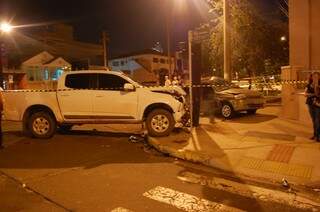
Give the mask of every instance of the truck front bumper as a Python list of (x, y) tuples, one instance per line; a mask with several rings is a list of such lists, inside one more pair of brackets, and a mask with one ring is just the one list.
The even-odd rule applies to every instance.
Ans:
[(180, 105), (177, 111), (173, 114), (175, 121), (176, 122), (175, 127), (183, 127), (183, 125), (182, 120), (184, 116), (186, 113), (185, 105), (184, 104), (180, 104)]

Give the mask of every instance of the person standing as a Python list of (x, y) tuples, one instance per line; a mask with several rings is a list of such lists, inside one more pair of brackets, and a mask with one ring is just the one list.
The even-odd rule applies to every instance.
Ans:
[(308, 83), (305, 89), (306, 103), (312, 121), (313, 127), (313, 136), (309, 139), (314, 140), (316, 137), (316, 131), (315, 114), (315, 107), (313, 104), (315, 96), (315, 91), (313, 85), (313, 76), (311, 73), (308, 80)]
[(174, 78), (172, 82), (173, 87), (174, 86), (178, 86), (179, 84), (179, 83), (178, 79), (175, 75)]
[(317, 72), (312, 74), (312, 76), (310, 76), (308, 84), (305, 91), (305, 94), (307, 98), (306, 102), (308, 106), (309, 112), (312, 120), (314, 133), (312, 137), (311, 138), (312, 140), (316, 139), (317, 142), (320, 142), (320, 96), (319, 77), (319, 72), (318, 74)]
[(3, 90), (0, 86), (0, 149), (1, 149), (5, 148), (3, 146), (3, 140), (2, 125), (2, 115), (3, 107), (3, 103), (2, 92)]
[(170, 81), (169, 76), (165, 76), (165, 86), (168, 87), (172, 85), (171, 80)]

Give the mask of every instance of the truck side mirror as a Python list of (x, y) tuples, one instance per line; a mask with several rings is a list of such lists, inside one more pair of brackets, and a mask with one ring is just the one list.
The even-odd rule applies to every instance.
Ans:
[(134, 85), (133, 85), (129, 83), (125, 83), (124, 86), (124, 91), (131, 92), (131, 91), (135, 91), (135, 89)]

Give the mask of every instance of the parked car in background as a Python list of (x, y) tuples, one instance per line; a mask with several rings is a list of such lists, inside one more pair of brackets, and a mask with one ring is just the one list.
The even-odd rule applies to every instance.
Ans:
[(185, 99), (180, 92), (173, 88), (156, 88), (150, 89), (142, 86), (121, 73), (108, 71), (76, 71), (63, 74), (58, 81), (57, 90), (51, 91), (12, 91), (4, 92), (4, 112), (6, 120), (23, 121), (24, 131), (36, 138), (49, 138), (53, 136), (58, 126), (61, 130), (69, 130), (73, 125), (90, 124), (131, 124), (144, 123), (150, 135), (158, 137), (169, 135), (176, 125), (178, 127), (185, 112)]
[(220, 114), (225, 118), (229, 119), (233, 117), (237, 112), (245, 111), (249, 114), (255, 114), (257, 110), (263, 108), (265, 105), (265, 99), (262, 94), (257, 91), (241, 88), (235, 84), (229, 83), (223, 79), (218, 77), (212, 77), (208, 78), (202, 78), (202, 84), (207, 86), (205, 93), (214, 92), (215, 100), (217, 108)]

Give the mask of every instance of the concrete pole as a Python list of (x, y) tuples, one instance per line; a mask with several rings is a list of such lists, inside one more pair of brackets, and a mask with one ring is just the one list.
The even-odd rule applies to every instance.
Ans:
[(107, 34), (104, 30), (103, 33), (102, 38), (103, 42), (103, 50), (104, 62), (104, 66), (107, 70), (108, 64), (108, 58), (107, 45), (107, 41), (108, 43), (107, 38)]
[(1, 33), (0, 35), (0, 87), (4, 89), (3, 86), (4, 79), (3, 72), (3, 67), (2, 56), (2, 52), (3, 42), (1, 40)]
[(230, 7), (229, 2), (228, 0), (224, 0), (224, 79), (229, 82), (231, 82), (232, 78), (231, 63), (231, 49), (230, 26)]

